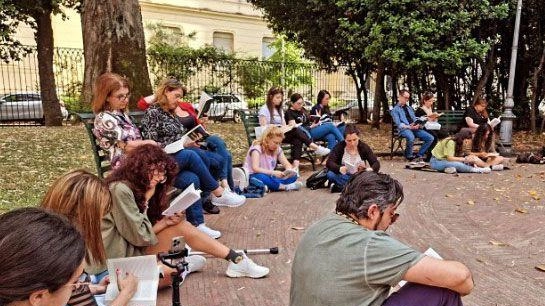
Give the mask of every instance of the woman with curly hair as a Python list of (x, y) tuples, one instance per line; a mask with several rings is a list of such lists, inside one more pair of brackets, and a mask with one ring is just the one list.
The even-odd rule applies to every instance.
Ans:
[[(136, 256), (144, 254), (155, 254), (169, 250), (173, 237), (184, 236), (187, 243), (192, 248), (230, 261), (226, 274), (230, 277), (246, 277), (259, 278), (268, 274), (269, 269), (258, 265), (244, 255), (230, 249), (198, 230), (189, 223), (183, 220), (183, 211), (172, 216), (162, 216), (162, 212), (167, 208), (167, 191), (174, 181), (178, 170), (176, 162), (159, 147), (152, 145), (142, 145), (129, 152), (124, 162), (107, 177), (106, 182), (109, 186), (113, 201), (110, 213), (103, 219), (102, 228), (102, 237), (108, 258)], [(163, 279), (162, 284), (170, 284), (169, 280)]]

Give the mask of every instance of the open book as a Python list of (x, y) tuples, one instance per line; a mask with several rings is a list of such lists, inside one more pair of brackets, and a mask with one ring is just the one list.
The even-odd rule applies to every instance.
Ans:
[(188, 187), (180, 194), (171, 201), (169, 208), (165, 209), (161, 214), (167, 216), (171, 216), (176, 213), (184, 211), (190, 206), (200, 199), (200, 191), (195, 189), (194, 184), (192, 184)]
[(164, 151), (168, 154), (173, 154), (185, 148), (189, 143), (202, 141), (211, 135), (204, 129), (204, 127), (199, 124), (193, 128), (185, 134), (177, 141), (165, 146)]
[(105, 296), (106, 304), (109, 306), (119, 293), (117, 281), (116, 269), (120, 269), (123, 273), (128, 272), (136, 276), (138, 283), (137, 291), (127, 305), (130, 306), (155, 306), (157, 301), (157, 292), (159, 281), (159, 271), (156, 256), (152, 255), (140, 256), (124, 258), (108, 259), (107, 261), (108, 271), (110, 279), (110, 283), (108, 284)]
[[(213, 97), (206, 93), (207, 92), (202, 91), (199, 99), (198, 108), (198, 118), (200, 118), (204, 116), (208, 111), (210, 103), (214, 100)], [(208, 106), (207, 104), (208, 102)]]
[(298, 174), (296, 170), (292, 169), (287, 169), (283, 171), (283, 176), (282, 178), (284, 179), (289, 178), (294, 176), (298, 176)]

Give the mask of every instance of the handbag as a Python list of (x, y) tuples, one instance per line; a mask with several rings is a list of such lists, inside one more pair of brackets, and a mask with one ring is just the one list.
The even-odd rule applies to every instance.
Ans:
[(314, 190), (327, 187), (326, 184), (328, 180), (327, 177), (327, 173), (328, 169), (327, 168), (323, 168), (323, 169), (317, 171), (312, 174), (306, 181), (306, 187), (312, 190)]

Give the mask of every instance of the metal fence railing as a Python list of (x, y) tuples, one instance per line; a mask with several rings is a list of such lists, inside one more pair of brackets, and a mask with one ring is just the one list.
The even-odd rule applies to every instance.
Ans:
[[(289, 100), (289, 94), (298, 92), (314, 105), (319, 90), (326, 89), (332, 94), (332, 108), (341, 107), (354, 102), (356, 98), (355, 86), (351, 77), (346, 74), (346, 68), (341, 67), (335, 72), (328, 72), (313, 64), (305, 63), (285, 63), (251, 60), (229, 60), (210, 62), (195, 62), (191, 64), (172, 58), (160, 58), (148, 57), (151, 81), (153, 86), (162, 78), (168, 76), (178, 77), (190, 89), (186, 100), (197, 102), (200, 94), (203, 90), (212, 95), (223, 96), (236, 96), (246, 108), (255, 108), (264, 103), (267, 90), (272, 86), (282, 86), (285, 90), (285, 100)], [(0, 63), (0, 124), (8, 121), (12, 124), (34, 124), (43, 122), (43, 113), (41, 105), (37, 53), (35, 47), (29, 47), (31, 51), (19, 61)], [(83, 49), (55, 48), (54, 59), (54, 67), (57, 95), (68, 111), (80, 112), (91, 109), (88, 105), (82, 105), (81, 98), (84, 70)]]

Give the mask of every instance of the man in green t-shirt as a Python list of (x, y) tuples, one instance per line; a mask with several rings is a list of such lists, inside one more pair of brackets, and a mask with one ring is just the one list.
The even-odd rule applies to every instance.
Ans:
[[(398, 181), (385, 174), (378, 174), (374, 172), (362, 172), (353, 176), (344, 189), (336, 205), (336, 213), (328, 215), (311, 226), (303, 236), (297, 248), (292, 268), (290, 302), (291, 306), (349, 305), (392, 306), (462, 306), (460, 295), (469, 294), (473, 287), (473, 280), (467, 267), (458, 262), (434, 259), (418, 252), (393, 238), (384, 232), (398, 217), (396, 210), (403, 198), (402, 186)], [(409, 282), (397, 292), (389, 296), (390, 287), (396, 286), (402, 279)]]

